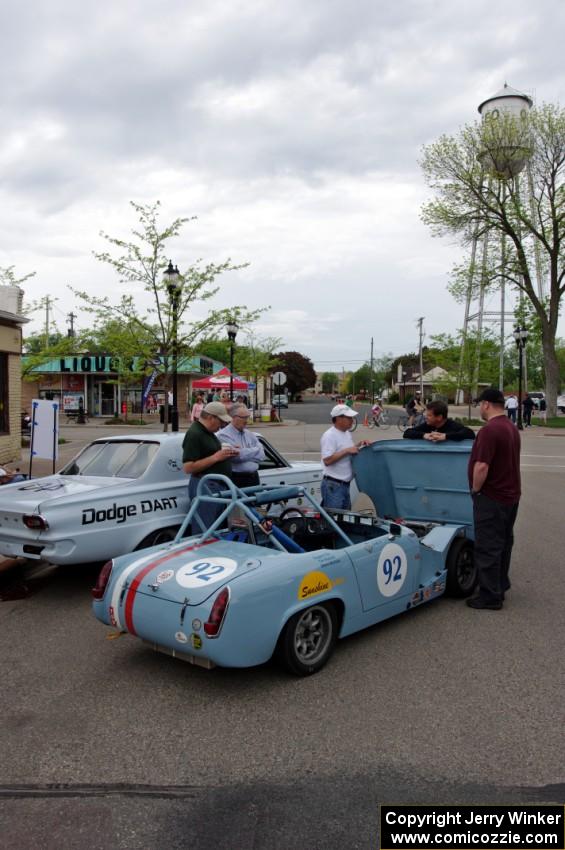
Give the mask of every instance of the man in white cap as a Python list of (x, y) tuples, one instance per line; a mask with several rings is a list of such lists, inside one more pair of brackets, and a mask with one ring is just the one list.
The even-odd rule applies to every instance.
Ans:
[[(230, 446), (223, 447), (215, 433), (224, 425), (231, 422), (231, 417), (227, 414), (224, 404), (218, 401), (214, 401), (204, 405), (199, 419), (193, 422), (186, 433), (183, 442), (183, 468), (185, 473), (190, 474), (188, 493), (191, 502), (195, 496), (199, 480), (205, 474), (220, 474), (231, 477), (231, 458), (238, 454), (238, 450)], [(219, 513), (218, 508), (210, 503), (203, 503), (198, 512), (201, 519), (205, 526), (209, 526)], [(209, 490), (221, 490), (220, 486), (215, 487), (210, 484)]]
[(325, 508), (333, 508), (347, 510), (351, 510), (350, 485), (353, 475), (351, 456), (357, 454), (361, 446), (368, 445), (367, 441), (361, 441), (355, 446), (350, 430), (352, 419), (359, 413), (345, 404), (338, 404), (331, 409), (331, 416), (333, 425), (321, 436), (321, 455), (324, 466), (324, 475), (321, 486), (322, 496), (322, 503)]

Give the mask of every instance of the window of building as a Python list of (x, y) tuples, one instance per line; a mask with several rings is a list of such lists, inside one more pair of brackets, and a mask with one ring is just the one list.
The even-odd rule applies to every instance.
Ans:
[(8, 355), (4, 353), (0, 353), (0, 433), (9, 433), (9, 398), (8, 375)]

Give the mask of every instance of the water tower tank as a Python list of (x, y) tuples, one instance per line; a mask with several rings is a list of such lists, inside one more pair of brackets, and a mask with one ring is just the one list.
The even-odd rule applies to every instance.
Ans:
[(478, 110), (483, 119), (483, 137), (485, 148), (479, 155), (479, 159), (486, 169), (499, 179), (508, 179), (514, 177), (522, 171), (532, 152), (531, 138), (528, 128), (528, 114), (534, 102), (529, 96), (514, 89), (505, 83), (504, 87), (479, 105)]

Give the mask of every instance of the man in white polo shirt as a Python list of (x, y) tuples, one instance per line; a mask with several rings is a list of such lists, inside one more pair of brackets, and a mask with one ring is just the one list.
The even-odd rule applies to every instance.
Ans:
[(350, 483), (353, 478), (351, 456), (358, 453), (360, 447), (367, 445), (367, 441), (361, 441), (355, 446), (350, 430), (352, 418), (358, 415), (357, 411), (344, 404), (339, 404), (333, 407), (331, 414), (333, 425), (321, 436), (321, 455), (324, 466), (324, 475), (321, 486), (322, 498), (322, 503), (325, 508), (333, 508), (347, 510), (351, 510)]

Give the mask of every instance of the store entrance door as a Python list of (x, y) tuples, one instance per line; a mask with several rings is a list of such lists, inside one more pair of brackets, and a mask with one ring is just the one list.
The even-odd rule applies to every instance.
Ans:
[(99, 411), (101, 416), (114, 416), (117, 410), (117, 385), (112, 383), (103, 382), (98, 385), (99, 391)]

